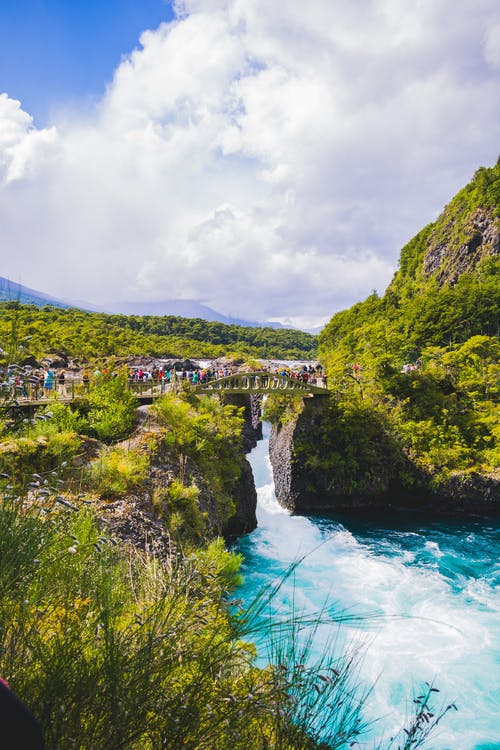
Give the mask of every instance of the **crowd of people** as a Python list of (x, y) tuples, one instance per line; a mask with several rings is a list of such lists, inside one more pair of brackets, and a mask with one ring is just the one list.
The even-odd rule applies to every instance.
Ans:
[(23, 367), (15, 365), (11, 365), (0, 370), (0, 391), (4, 399), (9, 396), (16, 399), (38, 400), (42, 398), (49, 398), (56, 393), (62, 396), (67, 396), (66, 386), (68, 377), (64, 369), (55, 369), (48, 366), (42, 369), (36, 369), (29, 367)]
[[(55, 368), (48, 365), (43, 368), (34, 368), (11, 365), (0, 370), (0, 397), (4, 400), (32, 400), (49, 399), (55, 396), (63, 398), (73, 396), (78, 391), (87, 392), (91, 382), (95, 382), (104, 377), (115, 377), (119, 372), (115, 370), (108, 371), (106, 367), (69, 372), (62, 368)], [(238, 368), (227, 365), (198, 367), (194, 365), (187, 367), (163, 366), (159, 365), (130, 367), (127, 372), (129, 385), (133, 388), (143, 383), (152, 387), (159, 385), (163, 391), (169, 385), (187, 383), (193, 385), (198, 385), (233, 376), (238, 374)], [(264, 373), (273, 376), (276, 388), (288, 378), (305, 383), (327, 387), (327, 377), (321, 365), (305, 364), (299, 367), (277, 366), (264, 370), (256, 370), (256, 375)]]
[[(128, 378), (130, 383), (140, 383), (167, 384), (187, 382), (193, 385), (197, 385), (237, 375), (239, 369), (225, 365), (219, 368), (213, 367), (173, 368), (164, 368), (155, 366), (150, 369), (139, 367), (129, 369)], [(264, 372), (273, 376), (277, 386), (281, 380), (288, 378), (313, 385), (321, 385), (326, 387), (327, 378), (320, 364), (314, 365), (304, 365), (300, 368), (280, 367), (275, 367), (268, 370), (257, 370), (256, 374)]]

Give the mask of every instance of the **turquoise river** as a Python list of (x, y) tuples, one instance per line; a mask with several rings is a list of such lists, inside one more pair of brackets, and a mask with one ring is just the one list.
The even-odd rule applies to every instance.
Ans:
[[(367, 721), (377, 720), (357, 747), (373, 748), (375, 738), (386, 738), (404, 724), (415, 694), (426, 680), (439, 688), (438, 705), (454, 702), (459, 710), (445, 715), (426, 747), (436, 750), (500, 750), (500, 613), (499, 580), (500, 520), (476, 519), (449, 522), (396, 516), (377, 519), (292, 515), (280, 507), (275, 498), (268, 454), (268, 425), (263, 439), (249, 456), (258, 490), (258, 529), (238, 542), (237, 549), (244, 554), (244, 584), (238, 595), (248, 604), (259, 588), (276, 579), (296, 558), (307, 556), (281, 588), (272, 606), (277, 613), (286, 611), (292, 601), (300, 612), (318, 612), (328, 600), (340, 610), (367, 617), (341, 626), (335, 636), (338, 647), (362, 650), (360, 678), (362, 686), (375, 685), (364, 710)], [(317, 635), (317, 650), (331, 636), (322, 625)]]

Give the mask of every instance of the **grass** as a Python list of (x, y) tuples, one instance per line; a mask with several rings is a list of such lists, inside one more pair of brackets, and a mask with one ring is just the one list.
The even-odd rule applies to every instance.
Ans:
[(139, 453), (122, 447), (103, 448), (98, 457), (89, 465), (88, 476), (90, 486), (104, 498), (121, 496), (139, 487), (146, 477), (147, 470), (149, 463), (149, 456), (143, 453)]
[[(165, 563), (103, 535), (89, 511), (70, 509), (46, 480), (33, 479), (29, 503), (6, 486), (0, 506), (0, 672), (41, 722), (48, 750), (176, 750), (180, 747), (195, 750), (314, 750), (349, 747), (363, 733), (362, 707), (369, 694), (356, 690), (356, 655), (338, 656), (327, 643), (320, 661), (311, 660), (312, 647), (325, 613), (307, 621), (295, 613), (273, 626), (268, 668), (258, 669), (254, 664), (262, 611), (281, 584), (265, 589), (248, 612), (235, 612), (229, 597), (239, 582), (239, 557), (226, 551), (220, 539), (187, 555), (177, 555)], [(418, 718), (422, 711), (430, 715), (427, 697), (418, 707), (414, 724), (402, 735), (416, 741), (401, 747), (411, 748), (435, 720)]]

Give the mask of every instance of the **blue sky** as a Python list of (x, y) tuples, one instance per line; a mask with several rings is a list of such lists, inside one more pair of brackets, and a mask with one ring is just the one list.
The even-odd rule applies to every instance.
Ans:
[(50, 122), (61, 107), (80, 107), (101, 97), (123, 54), (130, 52), (137, 44), (141, 32), (172, 19), (172, 8), (166, 0), (0, 0), (0, 88), (14, 98), (21, 100), (24, 108), (33, 116), (37, 125), (41, 126)]
[(172, 22), (172, 7), (157, 0), (0, 0), (0, 275), (57, 297), (83, 299), (98, 305), (118, 301), (197, 300), (229, 316), (251, 320), (278, 320), (309, 328), (376, 290), (382, 293), (396, 269), (401, 248), (437, 215), (480, 166), (493, 166), (500, 153), (500, 0), (310, 0), (204, 0), (175, 0), (176, 20)]

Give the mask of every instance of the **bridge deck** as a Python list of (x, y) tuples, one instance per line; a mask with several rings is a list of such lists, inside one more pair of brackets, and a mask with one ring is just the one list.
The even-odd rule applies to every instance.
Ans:
[(328, 395), (329, 392), (322, 379), (315, 384), (275, 373), (257, 372), (241, 373), (191, 386), (196, 393), (210, 394), (219, 393), (229, 393), (244, 394), (253, 393), (268, 394), (277, 393), (297, 396)]
[[(262, 372), (251, 372), (237, 374), (203, 383), (191, 383), (190, 388), (196, 393), (209, 395), (232, 394), (267, 394), (271, 393), (303, 397), (326, 396), (329, 392), (321, 378), (318, 384), (305, 383), (300, 380), (277, 374)], [(36, 408), (56, 402), (64, 404), (68, 404), (85, 398), (87, 391), (82, 382), (75, 380), (67, 383), (64, 391), (49, 396), (35, 397), (34, 393), (19, 393), (6, 400), (0, 405), (0, 409), (25, 408)], [(186, 381), (178, 379), (172, 383), (150, 381), (129, 383), (129, 387), (141, 402), (149, 402), (169, 392), (175, 392), (182, 386), (186, 386)]]

